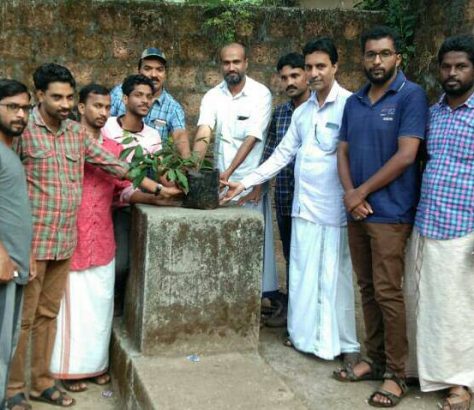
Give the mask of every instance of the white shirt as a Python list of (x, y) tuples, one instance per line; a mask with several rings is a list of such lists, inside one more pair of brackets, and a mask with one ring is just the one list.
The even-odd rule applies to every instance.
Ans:
[[(161, 138), (159, 132), (155, 129), (143, 123), (143, 129), (139, 132), (133, 133), (125, 131), (123, 129), (117, 121), (118, 117), (110, 117), (102, 129), (103, 135), (122, 144), (124, 148), (140, 145), (143, 149), (145, 153), (152, 153), (161, 149)], [(137, 140), (127, 144), (122, 143), (123, 139), (129, 136), (133, 136)], [(133, 156), (133, 152), (127, 156), (127, 162), (130, 162)]]
[(221, 172), (225, 171), (230, 165), (240, 147), (248, 136), (253, 136), (258, 140), (245, 159), (230, 177), (230, 181), (239, 181), (258, 167), (262, 154), (267, 131), (271, 115), (271, 94), (267, 87), (246, 76), (245, 85), (241, 92), (234, 96), (230, 92), (225, 81), (208, 91), (202, 99), (198, 126), (207, 125), (215, 132), (215, 159), (217, 167)]
[(335, 82), (324, 104), (320, 107), (314, 92), (309, 99), (294, 111), (289, 129), (278, 146), (268, 160), (241, 181), (246, 189), (259, 184), (273, 177), (296, 156), (295, 171), (295, 190), (291, 216), (299, 217), (322, 225), (339, 226), (346, 226), (346, 214), (343, 202), (343, 196), (344, 192), (338, 176), (336, 152), (344, 107), (347, 99), (352, 94)]

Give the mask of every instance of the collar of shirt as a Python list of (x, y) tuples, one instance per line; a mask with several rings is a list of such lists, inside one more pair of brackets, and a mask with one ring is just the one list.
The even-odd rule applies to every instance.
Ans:
[(160, 96), (153, 101), (153, 104), (157, 104), (158, 106), (162, 106), (164, 102), (168, 95), (167, 91), (163, 88), (161, 93)]
[(55, 136), (59, 136), (61, 135), (69, 128), (70, 122), (69, 120), (62, 120), (59, 128), (57, 132), (55, 133), (51, 130), (45, 122), (41, 115), (39, 111), (39, 105), (35, 106), (32, 112), (33, 120), (35, 124), (39, 127), (45, 128), (48, 132)]
[[(389, 92), (394, 93), (398, 93), (402, 89), (406, 82), (406, 78), (403, 72), (399, 70), (395, 79), (394, 79), (385, 93), (386, 96)], [(356, 94), (357, 97), (362, 100), (368, 100), (368, 93), (371, 85), (370, 81), (362, 87)], [(382, 97), (379, 101), (383, 99)]]
[[(470, 96), (464, 103), (454, 109), (457, 109), (465, 106), (472, 109), (473, 107), (474, 109), (474, 91)], [(438, 101), (438, 103), (440, 106), (449, 107), (446, 100), (446, 95), (447, 94), (443, 93)]]
[(237, 94), (235, 96), (231, 93), (225, 80), (221, 82), (220, 87), (223, 93), (233, 98), (237, 98), (241, 96), (247, 96), (251, 94), (250, 90), (251, 88), (251, 79), (247, 76), (245, 76), (245, 83), (243, 89)]
[(308, 101), (314, 103), (318, 109), (320, 109), (324, 107), (328, 104), (330, 103), (334, 103), (336, 101), (339, 94), (340, 88), (341, 88), (337, 81), (334, 81), (334, 82), (328, 95), (325, 101), (322, 106), (319, 106), (319, 103), (317, 99), (317, 94), (316, 92), (312, 92)]

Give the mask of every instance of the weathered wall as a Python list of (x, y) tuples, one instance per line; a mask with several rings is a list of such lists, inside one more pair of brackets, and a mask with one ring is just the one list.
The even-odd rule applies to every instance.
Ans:
[[(140, 52), (147, 46), (158, 46), (165, 51), (170, 61), (168, 88), (184, 105), (190, 126), (196, 123), (200, 100), (204, 92), (221, 80), (219, 68), (216, 58), (216, 49), (200, 27), (206, 18), (206, 8), (201, 6), (183, 6), (179, 5), (113, 1), (78, 1), (2, 0), (0, 7), (0, 74), (22, 80), (32, 85), (31, 74), (39, 64), (52, 61), (64, 64), (71, 69), (81, 86), (93, 80), (111, 86), (121, 81), (125, 75), (135, 72)], [(360, 55), (358, 41), (360, 32), (381, 19), (380, 14), (335, 10), (302, 10), (294, 8), (257, 8), (251, 23), (240, 27), (239, 39), (250, 46), (250, 75), (268, 85), (274, 92), (278, 92), (278, 80), (275, 74), (274, 66), (279, 56), (287, 52), (299, 50), (308, 39), (317, 35), (326, 34), (334, 37), (340, 50), (340, 71), (338, 76), (341, 83), (351, 90), (358, 88), (364, 80), (360, 67)]]
[(420, 20), (417, 29), (415, 42), (416, 48), (416, 55), (413, 61), (410, 65), (410, 70), (413, 76), (427, 91), (431, 101), (435, 100), (441, 91), (437, 79), (438, 66), (437, 59), (437, 52), (440, 46), (446, 37), (457, 34), (474, 33), (474, 0), (418, 0), (421, 8)]

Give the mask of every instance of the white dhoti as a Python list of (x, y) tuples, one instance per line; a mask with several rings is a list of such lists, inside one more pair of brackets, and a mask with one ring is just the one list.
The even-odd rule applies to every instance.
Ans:
[(354, 295), (352, 279), (352, 268), (347, 237), (347, 228), (321, 225), (293, 216), (290, 255), (288, 329), (290, 339), (297, 350), (312, 353), (321, 358), (331, 360), (341, 353), (359, 352), (360, 348), (356, 334)]
[(418, 378), (416, 350), (416, 325), (417, 313), (418, 293), (419, 267), (417, 264), (420, 245), (419, 235), (416, 234), (414, 230), (408, 242), (405, 259), (404, 296), (406, 315), (406, 326), (409, 352), (405, 370), (406, 377), (411, 378)]
[(269, 194), (267, 193), (262, 196), (262, 199), (257, 204), (248, 202), (243, 205), (245, 208), (255, 210), (263, 213), (264, 219), (264, 258), (262, 280), (262, 292), (270, 292), (278, 290), (278, 276), (276, 266), (273, 235), (272, 212)]
[(82, 271), (70, 272), (65, 293), (57, 320), (57, 331), (50, 369), (54, 377), (60, 379), (78, 379), (99, 376), (107, 370), (109, 362), (109, 347), (112, 327), (114, 294), (115, 260), (111, 261), (108, 265), (90, 268)]
[(436, 240), (420, 237), (421, 245), (417, 263), (420, 267), (420, 277), (418, 287), (417, 348), (418, 367), (421, 389), (426, 392), (444, 389), (457, 385), (466, 386), (474, 390), (474, 231), (464, 237), (448, 240)]

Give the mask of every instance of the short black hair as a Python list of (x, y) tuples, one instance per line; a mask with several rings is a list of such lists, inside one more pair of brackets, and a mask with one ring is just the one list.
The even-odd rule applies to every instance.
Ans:
[(469, 34), (462, 35), (458, 35), (446, 38), (440, 48), (438, 54), (438, 62), (440, 65), (442, 61), (445, 54), (452, 51), (464, 52), (467, 54), (470, 61), (474, 66), (474, 36)]
[(304, 45), (303, 50), (303, 55), (305, 56), (319, 51), (328, 54), (332, 64), (336, 64), (338, 61), (338, 54), (337, 49), (334, 42), (331, 38), (327, 37), (320, 37), (311, 40)]
[(166, 70), (167, 66), (167, 61), (157, 56), (152, 55), (144, 58), (140, 58), (138, 64), (138, 70), (140, 70), (142, 66), (144, 60), (157, 60), (161, 62), (165, 68)]
[(34, 83), (36, 90), (46, 91), (50, 83), (55, 82), (59, 82), (66, 83), (70, 84), (73, 89), (77, 86), (74, 78), (71, 73), (66, 67), (53, 63), (48, 63), (40, 66), (36, 69), (33, 75)]
[(0, 81), (0, 101), (7, 97), (10, 97), (25, 93), (28, 94), (28, 97), (31, 98), (30, 94), (25, 84), (22, 83), (16, 80), (2, 78)]
[(360, 41), (362, 53), (364, 53), (366, 44), (369, 40), (377, 40), (385, 38), (389, 38), (392, 40), (396, 53), (400, 53), (401, 45), (401, 39), (399, 34), (397, 30), (387, 26), (379, 25), (366, 31), (361, 35), (361, 39)]
[(79, 95), (79, 103), (81, 103), (85, 104), (90, 94), (94, 94), (101, 95), (105, 96), (110, 94), (110, 93), (109, 89), (103, 86), (96, 83), (92, 83), (85, 86), (80, 90)]
[(122, 85), (122, 91), (124, 95), (129, 96), (132, 91), (134, 90), (135, 86), (140, 85), (147, 85), (151, 87), (152, 93), (155, 93), (155, 88), (153, 83), (152, 80), (145, 76), (140, 74), (134, 74), (136, 75), (131, 75), (125, 78)]
[(285, 66), (289, 66), (292, 68), (300, 68), (304, 70), (304, 56), (299, 53), (293, 52), (280, 57), (280, 58), (277, 63), (277, 71), (279, 71)]

